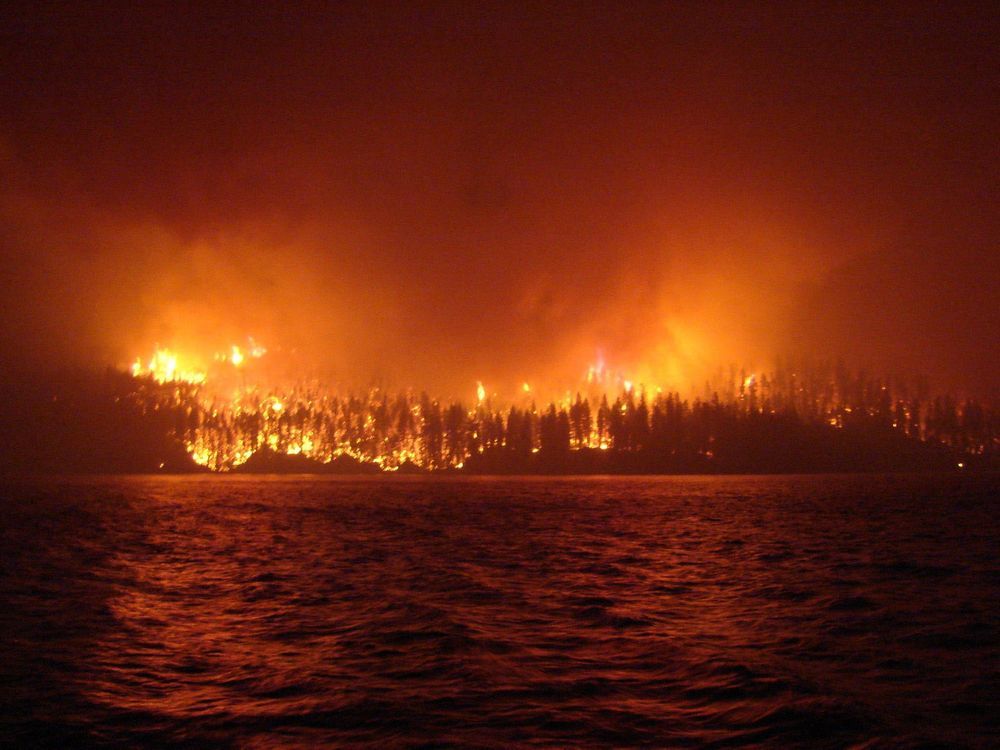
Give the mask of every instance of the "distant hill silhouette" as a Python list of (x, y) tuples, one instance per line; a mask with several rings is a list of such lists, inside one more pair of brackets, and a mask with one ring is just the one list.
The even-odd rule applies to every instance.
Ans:
[(363, 463), (350, 456), (339, 456), (326, 463), (320, 462), (300, 454), (289, 455), (277, 452), (269, 448), (263, 448), (255, 452), (247, 461), (232, 469), (233, 473), (248, 474), (296, 474), (300, 473), (315, 474), (377, 474), (381, 471), (376, 465)]

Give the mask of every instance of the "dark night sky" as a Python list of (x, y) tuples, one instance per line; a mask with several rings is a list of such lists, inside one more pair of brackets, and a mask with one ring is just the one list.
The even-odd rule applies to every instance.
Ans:
[(998, 358), (998, 135), (1000, 131), (999, 17), (994, 4), (813, 5), (804, 3), (356, 4), (173, 5), (150, 7), (8, 3), (0, 11), (0, 244), (3, 304), (2, 357), (9, 363), (126, 362), (158, 342), (206, 349), (253, 334), (275, 347), (295, 348), (341, 378), (382, 377), (454, 391), (479, 378), (502, 382), (575, 376), (602, 350), (608, 360), (652, 378), (686, 381), (730, 360), (760, 365), (787, 351), (837, 357), (896, 371), (919, 369), (946, 385), (996, 394)]

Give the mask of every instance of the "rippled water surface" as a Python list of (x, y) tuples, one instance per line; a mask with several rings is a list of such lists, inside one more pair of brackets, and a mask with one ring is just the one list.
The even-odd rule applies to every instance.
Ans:
[(280, 746), (699, 746), (850, 747), (996, 746), (1000, 743), (998, 481), (993, 477), (842, 477), (507, 479), (120, 478), (5, 482), (2, 500), (0, 739), (14, 746), (164, 745), (265, 747)]

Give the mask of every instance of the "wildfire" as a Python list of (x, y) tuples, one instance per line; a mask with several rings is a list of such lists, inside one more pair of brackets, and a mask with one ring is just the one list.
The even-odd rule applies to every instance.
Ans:
[[(229, 470), (246, 462), (261, 448), (327, 463), (344, 456), (393, 472), (408, 463), (430, 468), (462, 467), (470, 452), (482, 453), (486, 448), (501, 445), (504, 429), (499, 410), (493, 412), (485, 383), (477, 380), (474, 407), (466, 411), (408, 397), (405, 404), (398, 401), (388, 413), (386, 396), (374, 388), (365, 398), (338, 398), (320, 388), (303, 389), (301, 385), (293, 389), (268, 393), (261, 383), (247, 383), (245, 369), (252, 360), (262, 358), (268, 350), (248, 336), (247, 345), (234, 344), (213, 356), (214, 364), (206, 371), (196, 369), (170, 349), (157, 348), (147, 363), (138, 358), (130, 370), (136, 378), (150, 377), (158, 384), (185, 383), (200, 387), (178, 398), (194, 399), (185, 403), (186, 424), (175, 433), (195, 462), (214, 470)], [(614, 386), (627, 400), (636, 397), (633, 381), (607, 367), (601, 354), (587, 373), (588, 396), (597, 405), (598, 391)], [(607, 425), (592, 422), (589, 410), (584, 418), (587, 424), (574, 429), (573, 447), (607, 450), (612, 446)], [(466, 423), (468, 444), (429, 444), (425, 432), (436, 425)], [(538, 452), (543, 415), (533, 404), (525, 410), (523, 434), (531, 452)], [(578, 396), (567, 390), (557, 404), (559, 409), (583, 416)], [(233, 387), (225, 372), (237, 370), (243, 373), (240, 387)], [(633, 406), (632, 402), (615, 402), (616, 411), (625, 416)], [(517, 390), (528, 397), (535, 394), (530, 382), (523, 382)]]
[(132, 374), (136, 377), (150, 377), (158, 383), (182, 382), (193, 384), (201, 384), (206, 380), (207, 374), (203, 371), (179, 365), (178, 356), (170, 350), (157, 348), (144, 367), (142, 359), (137, 357), (131, 368)]
[[(231, 345), (205, 371), (195, 368), (196, 359), (159, 347), (147, 361), (137, 358), (131, 368), (132, 375), (147, 385), (175, 385), (165, 389), (140, 387), (146, 395), (157, 394), (145, 406), (150, 412), (175, 414), (170, 429), (195, 462), (216, 471), (232, 470), (263, 450), (328, 463), (344, 458), (392, 472), (409, 465), (432, 469), (466, 467), (470, 457), (496, 449), (531, 455), (557, 443), (569, 450), (628, 451), (641, 449), (652, 431), (678, 451), (685, 441), (700, 440), (698, 455), (713, 456), (714, 426), (748, 414), (810, 413), (831, 429), (845, 429), (852, 420), (875, 418), (921, 440), (926, 429), (917, 403), (893, 402), (886, 388), (867, 390), (878, 395), (875, 401), (856, 403), (830, 399), (828, 391), (810, 392), (794, 373), (782, 380), (755, 374), (717, 380), (702, 400), (689, 402), (659, 386), (648, 386), (607, 367), (602, 358), (588, 370), (577, 391), (566, 390), (547, 407), (536, 408), (533, 388), (527, 381), (513, 387), (506, 400), (477, 380), (473, 405), (444, 404), (406, 390), (394, 396), (377, 387), (359, 395), (341, 395), (313, 381), (299, 382), (292, 388), (269, 389), (261, 382), (248, 382), (250, 360), (261, 358), (267, 350), (249, 338), (249, 346)], [(703, 434), (682, 427), (683, 420), (701, 420)]]
[(267, 349), (259, 345), (252, 337), (248, 337), (249, 347), (243, 347), (233, 344), (228, 351), (216, 353), (214, 359), (219, 362), (229, 364), (238, 369), (245, 365), (249, 359), (258, 359), (262, 357), (267, 353)]

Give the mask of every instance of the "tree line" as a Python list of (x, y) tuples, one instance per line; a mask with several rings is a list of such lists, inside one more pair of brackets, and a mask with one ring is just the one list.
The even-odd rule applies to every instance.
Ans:
[(379, 467), (388, 470), (457, 470), (479, 472), (575, 472), (850, 471), (995, 466), (1000, 439), (1000, 415), (987, 404), (946, 394), (931, 396), (925, 381), (874, 377), (838, 366), (780, 367), (772, 373), (753, 375), (730, 368), (729, 376), (705, 384), (705, 394), (692, 398), (637, 386), (607, 392), (605, 384), (588, 384), (573, 394), (539, 407), (533, 401), (501, 406), (487, 399), (470, 405), (436, 400), (426, 393), (388, 392), (376, 387), (362, 394), (338, 396), (317, 385), (273, 393), (248, 393), (235, 402), (212, 398), (203, 385), (160, 383), (111, 369), (98, 378), (79, 378), (54, 388), (43, 386), (19, 423), (23, 428), (6, 437), (22, 460), (50, 456), (42, 465), (87, 467), (88, 461), (115, 470), (187, 470), (199, 466), (214, 470), (235, 470), (261, 454), (296, 457), (300, 469)]

